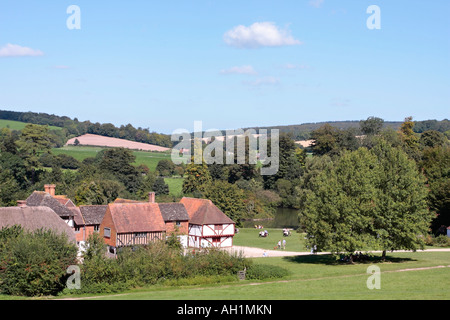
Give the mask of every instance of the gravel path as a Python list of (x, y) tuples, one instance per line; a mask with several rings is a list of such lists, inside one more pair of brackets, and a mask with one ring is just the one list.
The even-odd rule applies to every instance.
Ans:
[[(243, 256), (248, 258), (257, 257), (262, 257), (265, 252), (267, 257), (295, 256), (304, 255), (310, 255), (310, 252), (299, 252), (280, 250), (268, 250), (259, 248), (240, 246), (234, 246), (230, 248), (223, 248), (230, 252), (238, 252), (236, 253), (242, 252)], [(433, 249), (419, 250), (416, 252), (450, 252), (450, 248), (442, 248), (438, 249)], [(412, 251), (398, 250), (397, 252), (410, 252)], [(319, 254), (330, 254), (327, 252), (320, 252)], [(374, 251), (374, 253), (381, 253), (381, 251)]]

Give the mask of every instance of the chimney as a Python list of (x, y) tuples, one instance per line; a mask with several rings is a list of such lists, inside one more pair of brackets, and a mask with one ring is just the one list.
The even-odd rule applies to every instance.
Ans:
[(44, 184), (44, 189), (47, 194), (48, 192), (51, 196), (55, 196), (55, 189), (56, 185), (52, 184), (46, 184), (45, 186)]
[(150, 192), (148, 193), (149, 197), (149, 203), (155, 203), (155, 192)]

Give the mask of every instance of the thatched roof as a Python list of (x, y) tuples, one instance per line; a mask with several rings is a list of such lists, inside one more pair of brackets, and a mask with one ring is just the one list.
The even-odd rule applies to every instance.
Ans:
[(61, 217), (73, 217), (74, 213), (52, 196), (48, 193), (41, 191), (35, 191), (27, 198), (26, 203), (27, 206), (43, 206), (51, 208), (53, 211)]
[(0, 229), (4, 227), (8, 227), (16, 225), (21, 225), (25, 230), (32, 231), (42, 229), (51, 230), (58, 234), (66, 234), (69, 241), (76, 242), (74, 232), (53, 210), (48, 207), (42, 206), (38, 206), (34, 207), (4, 207), (0, 208)]

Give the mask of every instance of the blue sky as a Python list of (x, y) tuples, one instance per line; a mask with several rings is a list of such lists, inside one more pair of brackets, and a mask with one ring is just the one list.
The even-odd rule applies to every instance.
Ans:
[[(61, 1), (29, 1), (18, 0), (0, 2), (0, 109), (52, 113), (100, 123), (129, 124), (168, 134), (180, 127), (191, 131), (195, 120), (203, 121), (203, 129), (234, 129), (243, 127), (297, 124), (311, 122), (365, 119), (370, 116), (377, 116), (389, 121), (401, 121), (409, 115), (418, 120), (449, 118), (450, 88), (450, 1), (381, 0), (207, 1), (196, 0), (162, 1)], [(371, 4), (380, 7), (381, 29), (370, 30), (365, 23), (371, 15), (365, 11)], [(71, 15), (66, 12), (70, 4), (80, 7), (81, 29), (67, 29), (66, 21)]]

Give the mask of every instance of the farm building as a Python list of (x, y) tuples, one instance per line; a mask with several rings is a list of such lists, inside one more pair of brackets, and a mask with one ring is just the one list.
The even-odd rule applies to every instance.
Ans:
[(116, 249), (121, 247), (137, 245), (144, 245), (158, 239), (165, 239), (165, 235), (166, 227), (157, 203), (147, 203), (113, 203), (108, 205), (103, 219), (99, 231), (105, 242), (108, 246), (110, 253), (116, 253)]
[(55, 194), (55, 185), (45, 185), (45, 191), (34, 191), (25, 201), (21, 201), (21, 208), (34, 207), (46, 207), (50, 209), (73, 231), (78, 246), (81, 249), (91, 233), (99, 232), (107, 245), (110, 252), (115, 254), (117, 249), (125, 246), (144, 245), (159, 239), (165, 239), (172, 234), (176, 234), (183, 247), (192, 247), (196, 248), (209, 247), (231, 247), (233, 237), (235, 233), (235, 223), (209, 200), (184, 197), (179, 203), (155, 203), (155, 192), (150, 192), (148, 202), (143, 202), (125, 199), (117, 199), (112, 203), (104, 205), (75, 206), (71, 200), (64, 196)]
[(183, 197), (180, 201), (185, 207), (190, 218), (189, 222), (188, 239), (188, 247), (200, 248), (207, 247), (230, 247), (234, 244), (232, 242), (235, 232), (235, 222), (227, 216), (209, 200)]

